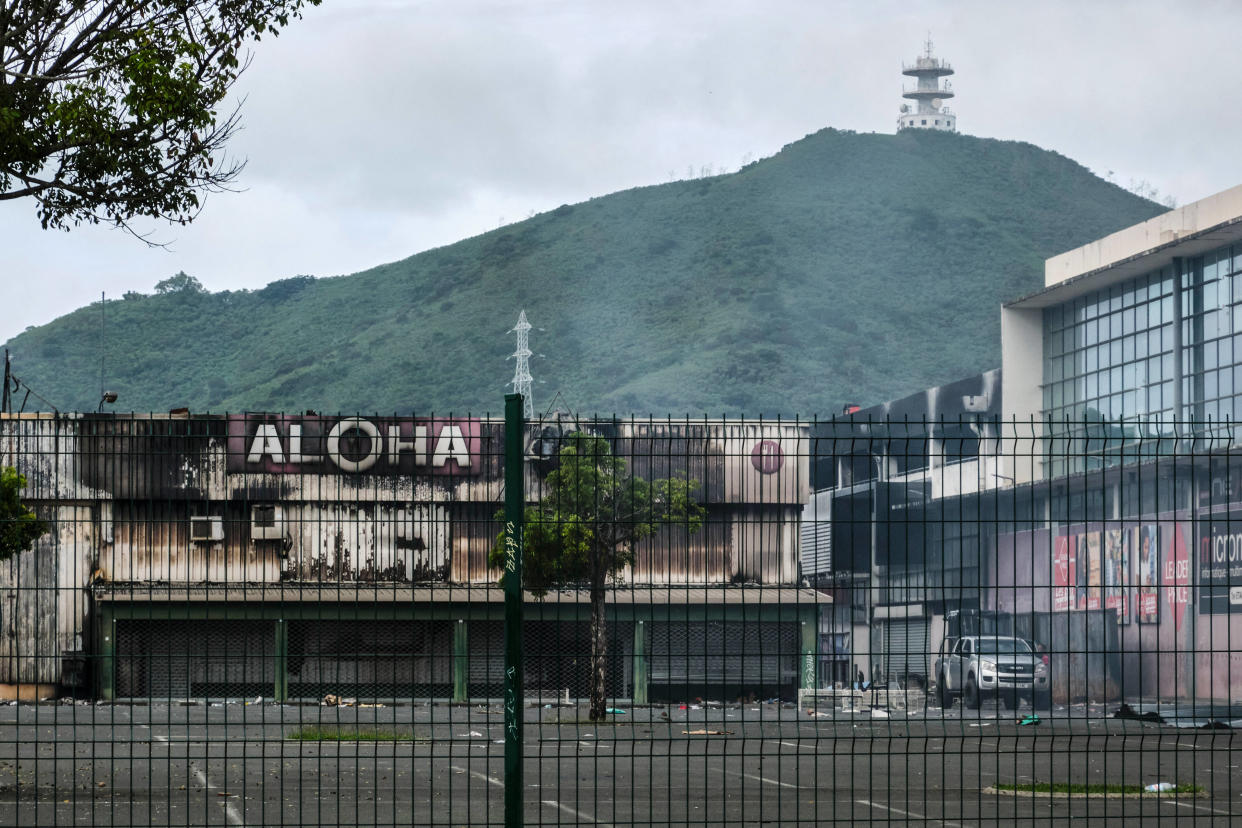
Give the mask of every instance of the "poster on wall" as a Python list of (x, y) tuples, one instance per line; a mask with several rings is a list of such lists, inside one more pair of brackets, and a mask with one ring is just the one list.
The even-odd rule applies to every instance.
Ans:
[(1125, 574), (1129, 571), (1127, 564), (1127, 550), (1123, 538), (1125, 533), (1120, 529), (1110, 529), (1103, 532), (1104, 545), (1103, 568), (1104, 590), (1104, 608), (1115, 610), (1118, 624), (1129, 624), (1129, 617)]
[(1180, 629), (1185, 612), (1190, 600), (1190, 564), (1185, 533), (1182, 523), (1176, 522), (1167, 528), (1165, 535), (1169, 545), (1162, 562), (1163, 566), (1161, 578), (1167, 602), (1173, 615), (1175, 629)]
[(1225, 513), (1217, 513), (1198, 523), (1198, 581), (1201, 611), (1212, 613), (1235, 612), (1242, 611), (1242, 595), (1238, 588), (1242, 586), (1242, 512), (1233, 511)]
[(1054, 539), (1053, 558), (1053, 611), (1067, 611), (1070, 607), (1070, 602), (1073, 570), (1071, 565), (1069, 548), (1073, 540), (1071, 536), (1059, 536)]
[(1137, 591), (1136, 618), (1139, 623), (1148, 624), (1159, 624), (1160, 548), (1158, 538), (1158, 526), (1154, 525), (1138, 526), (1132, 531), (1135, 539), (1133, 559), (1135, 568), (1135, 582)]
[[(1086, 610), (1097, 610), (1101, 608), (1102, 577), (1101, 566), (1101, 540), (1099, 531), (1090, 531), (1084, 534), (1085, 547), (1087, 559), (1087, 578), (1088, 584), (1086, 600)], [(1083, 551), (1080, 547), (1080, 557)]]

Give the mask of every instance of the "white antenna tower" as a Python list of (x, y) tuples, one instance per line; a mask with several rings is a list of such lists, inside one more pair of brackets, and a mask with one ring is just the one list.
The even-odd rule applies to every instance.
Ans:
[(529, 365), (529, 359), (532, 354), (529, 348), (529, 332), (533, 326), (529, 325), (524, 309), (520, 313), (517, 323), (510, 331), (516, 333), (516, 349), (510, 358), (516, 359), (514, 376), (509, 385), (513, 387), (513, 392), (523, 396), (524, 416), (528, 422), (534, 418), (534, 409), (531, 391), (532, 381)]

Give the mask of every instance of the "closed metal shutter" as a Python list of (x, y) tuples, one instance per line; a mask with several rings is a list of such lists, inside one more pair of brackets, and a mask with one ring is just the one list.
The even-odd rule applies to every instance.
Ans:
[(890, 619), (883, 622), (884, 666), (885, 675), (890, 681), (900, 679), (908, 675), (921, 677), (925, 681), (928, 675), (930, 622), (925, 616), (905, 619)]
[(800, 536), (802, 572), (803, 577), (832, 573), (832, 549), (831, 490), (816, 494), (808, 505), (803, 509)]
[[(560, 697), (566, 689), (573, 699), (590, 698), (590, 627), (587, 621), (526, 620), (523, 625), (523, 689), (526, 696)], [(471, 622), (469, 629), (469, 692), (472, 697), (499, 697), (503, 691), (504, 667), (504, 646), (503, 621)], [(608, 621), (605, 661), (605, 693), (612, 698), (630, 698), (632, 692), (633, 624)]]
[(118, 698), (273, 697), (275, 688), (275, 622), (256, 620), (167, 620), (123, 619), (117, 621), (116, 660), (116, 694)]
[(751, 689), (755, 692), (786, 694), (792, 691), (798, 678), (799, 628), (796, 623), (768, 622), (658, 622), (650, 624), (650, 683), (684, 688), (687, 695), (731, 695)]
[(317, 699), (329, 694), (363, 698), (423, 698), (452, 696), (452, 622), (447, 620), (333, 621), (290, 621), (288, 666), (290, 698)]

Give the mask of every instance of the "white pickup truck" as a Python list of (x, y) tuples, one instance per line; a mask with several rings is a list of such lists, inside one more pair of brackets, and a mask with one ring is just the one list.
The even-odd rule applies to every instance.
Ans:
[(1046, 658), (1033, 651), (1025, 640), (1008, 636), (983, 635), (946, 639), (936, 663), (937, 691), (942, 708), (949, 709), (959, 695), (968, 708), (979, 709), (984, 698), (999, 697), (1007, 708), (1014, 709), (1023, 698), (1038, 710), (1050, 708), (1050, 685)]

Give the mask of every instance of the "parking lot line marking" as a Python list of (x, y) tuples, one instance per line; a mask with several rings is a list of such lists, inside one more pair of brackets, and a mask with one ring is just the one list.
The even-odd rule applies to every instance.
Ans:
[(932, 818), (912, 812), (906, 811), (893, 807), (871, 802), (867, 800), (860, 799), (856, 801), (869, 807), (881, 809), (912, 818), (922, 820), (929, 820), (934, 823), (948, 826), (951, 828), (965, 828), (960, 823)]
[(555, 800), (541, 800), (542, 804), (556, 808), (580, 820), (586, 820), (594, 824), (610, 827), (610, 823), (601, 822), (587, 814), (578, 811), (562, 804)]
[(1185, 803), (1167, 799), (1161, 799), (1160, 801), (1168, 805), (1202, 811), (1220, 815), (1235, 816), (1232, 812), (1218, 810), (1203, 806), (1197, 806), (1189, 803)]
[[(230, 825), (242, 826), (244, 828), (245, 824), (232, 803), (226, 799), (223, 801), (225, 808), (226, 817)], [(191, 765), (200, 784), (206, 791), (211, 791), (216, 789), (215, 785), (211, 784), (204, 771), (196, 766)]]
[(457, 766), (451, 766), (451, 770), (468, 773), (476, 778), (481, 779), (494, 786), (503, 788), (505, 783), (484, 773), (472, 770), (463, 769)]
[(737, 776), (772, 785), (798, 790), (799, 786), (789, 783), (769, 779), (759, 776), (751, 774), (743, 773), (737, 771), (725, 770), (726, 774)]
[(801, 743), (792, 743), (784, 741), (778, 741), (778, 744), (798, 748), (805, 748), (813, 750), (815, 749), (813, 745), (805, 745)]

